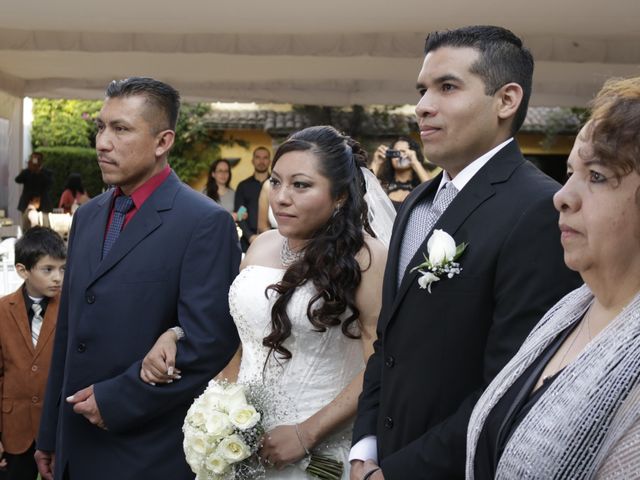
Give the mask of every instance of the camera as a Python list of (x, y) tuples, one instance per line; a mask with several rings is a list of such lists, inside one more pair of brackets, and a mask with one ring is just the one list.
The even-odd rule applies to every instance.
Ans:
[(385, 157), (389, 159), (394, 158), (401, 158), (402, 156), (402, 152), (398, 151), (400, 150), (387, 149), (385, 155)]

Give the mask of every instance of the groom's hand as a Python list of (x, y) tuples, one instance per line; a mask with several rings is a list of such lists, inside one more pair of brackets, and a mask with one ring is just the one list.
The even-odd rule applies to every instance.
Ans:
[(350, 475), (350, 480), (361, 480), (364, 475), (364, 461), (360, 460), (353, 460), (349, 463), (351, 464)]
[(95, 398), (93, 385), (85, 388), (66, 398), (67, 402), (73, 405), (73, 410), (75, 413), (83, 415), (89, 422), (103, 429), (107, 429), (102, 418)]
[(382, 471), (378, 465), (372, 460), (368, 460), (364, 463), (363, 470), (363, 477), (360, 478), (365, 478), (368, 480), (384, 480), (384, 476)]

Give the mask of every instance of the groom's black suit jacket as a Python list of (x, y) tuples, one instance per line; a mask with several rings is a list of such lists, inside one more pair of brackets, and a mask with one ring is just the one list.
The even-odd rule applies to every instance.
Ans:
[[(406, 273), (397, 289), (397, 272), (400, 247), (410, 213), (418, 201), (435, 195), (441, 176), (415, 190), (404, 203), (395, 222), (384, 279), (383, 298), (374, 353), (368, 362), (354, 430), (354, 443), (368, 435), (377, 435), (379, 461), (386, 480), (464, 478), (466, 430), (471, 411), (482, 391), (518, 349), (529, 332), (546, 311), (564, 295), (581, 283), (579, 277), (565, 267), (558, 226), (558, 216), (551, 199), (560, 186), (523, 158), (516, 142), (512, 141), (496, 154), (462, 189), (434, 226), (452, 235), (457, 244), (465, 242), (469, 245), (459, 261), (463, 271), (450, 279), (444, 278), (432, 285), (431, 293), (418, 287), (418, 272)], [(406, 271), (422, 262), (430, 231), (425, 233), (425, 239)]]

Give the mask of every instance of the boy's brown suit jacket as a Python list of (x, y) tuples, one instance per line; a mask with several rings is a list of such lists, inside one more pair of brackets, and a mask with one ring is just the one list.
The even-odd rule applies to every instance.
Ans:
[(37, 436), (52, 352), (55, 329), (58, 311), (59, 295), (50, 299), (47, 307), (37, 345), (33, 346), (29, 321), (21, 286), (16, 292), (0, 298), (0, 379), (1, 407), (0, 424), (1, 440), (6, 452), (13, 454), (24, 453), (31, 445)]

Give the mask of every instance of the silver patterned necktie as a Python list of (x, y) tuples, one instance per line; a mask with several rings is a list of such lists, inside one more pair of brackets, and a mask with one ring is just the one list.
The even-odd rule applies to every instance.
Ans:
[(425, 236), (429, 234), (439, 218), (453, 200), (459, 191), (452, 182), (446, 182), (437, 193), (433, 203), (425, 199), (415, 206), (411, 212), (405, 229), (405, 233), (402, 241), (399, 259), (397, 284), (399, 288), (408, 265), (420, 246), (425, 241)]
[(34, 313), (31, 324), (31, 330), (33, 346), (36, 347), (43, 321), (43, 317), (41, 315), (42, 310), (42, 306), (38, 303), (32, 303), (31, 309)]

